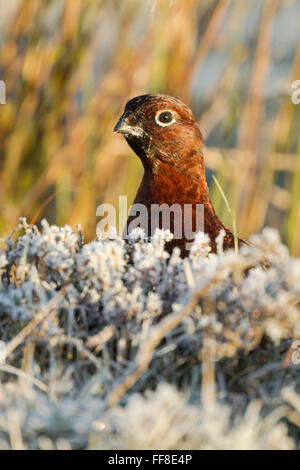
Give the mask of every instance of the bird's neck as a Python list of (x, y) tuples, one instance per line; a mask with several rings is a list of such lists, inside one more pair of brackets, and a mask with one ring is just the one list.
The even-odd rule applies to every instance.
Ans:
[[(209, 235), (213, 245), (213, 249), (215, 252), (215, 244), (214, 240), (216, 235), (221, 229), (225, 228), (221, 221), (216, 214), (210, 199), (208, 188), (205, 175), (204, 165), (199, 160), (198, 165), (187, 165), (186, 167), (181, 165), (180, 169), (175, 166), (160, 162), (159, 166), (155, 172), (145, 171), (142, 182), (133, 204), (142, 204), (146, 206), (149, 214), (155, 204), (161, 205), (166, 204), (171, 208), (174, 204), (179, 204), (182, 209), (182, 213), (188, 214), (187, 210), (191, 210), (191, 218), (195, 224), (195, 209), (197, 205), (203, 205), (204, 224), (203, 229)], [(190, 209), (186, 209), (188, 204)]]
[[(208, 188), (205, 173), (203, 155), (201, 149), (189, 155), (189, 158), (181, 159), (179, 164), (166, 162), (156, 157), (156, 164), (155, 168), (145, 168), (145, 172), (143, 178), (141, 186), (143, 200), (145, 200), (145, 190), (147, 194), (147, 199), (150, 203), (171, 204), (177, 203), (182, 204), (194, 203), (202, 204), (214, 213), (214, 209), (210, 200)], [(137, 197), (139, 196), (139, 190)]]

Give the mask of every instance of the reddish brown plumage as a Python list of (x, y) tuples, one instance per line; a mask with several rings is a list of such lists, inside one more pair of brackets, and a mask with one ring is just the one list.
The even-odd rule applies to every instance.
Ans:
[[(145, 172), (134, 202), (145, 205), (149, 211), (148, 228), (150, 235), (151, 221), (151, 204), (158, 204), (179, 204), (183, 210), (184, 204), (191, 204), (193, 229), (196, 215), (196, 204), (204, 204), (204, 231), (210, 236), (212, 252), (216, 252), (216, 244), (215, 239), (222, 228), (225, 232), (224, 243), (224, 249), (234, 248), (234, 237), (230, 230), (225, 227), (216, 214), (210, 199), (205, 174), (202, 135), (190, 109), (178, 99), (164, 95), (142, 95), (131, 100), (127, 103), (123, 114), (116, 126), (115, 131), (123, 134), (130, 146), (142, 161)], [(168, 243), (167, 249), (171, 251), (175, 245), (180, 248), (182, 256), (186, 256), (188, 252), (186, 245), (188, 240), (183, 237)], [(128, 217), (127, 226), (132, 221), (133, 217)], [(159, 114), (163, 110), (168, 114)]]

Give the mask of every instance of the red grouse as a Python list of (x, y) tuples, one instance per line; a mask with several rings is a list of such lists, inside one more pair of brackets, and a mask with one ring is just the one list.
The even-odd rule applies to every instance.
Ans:
[[(216, 237), (223, 228), (225, 232), (223, 245), (225, 249), (234, 248), (234, 237), (231, 231), (225, 227), (216, 214), (209, 196), (205, 173), (203, 150), (203, 140), (200, 130), (190, 109), (178, 99), (171, 96), (146, 94), (132, 99), (127, 103), (123, 114), (116, 125), (113, 131), (123, 134), (129, 145), (141, 160), (144, 168), (144, 175), (133, 204), (141, 204), (148, 209), (148, 217), (146, 227), (149, 236), (153, 233), (154, 227), (169, 228), (174, 233), (179, 230), (179, 235), (166, 245), (169, 252), (174, 246), (178, 246), (183, 257), (188, 256), (187, 242), (191, 243), (191, 237), (187, 238), (183, 225), (187, 222), (192, 224), (191, 228), (196, 229), (197, 208), (199, 204), (204, 210), (204, 224), (202, 228), (210, 237), (211, 251), (216, 252)], [(178, 228), (178, 212), (170, 211), (170, 227), (165, 227), (160, 213), (154, 224), (151, 208), (163, 205), (167, 207), (176, 207), (181, 209)], [(126, 224), (129, 232), (131, 223), (135, 216), (130, 214)]]

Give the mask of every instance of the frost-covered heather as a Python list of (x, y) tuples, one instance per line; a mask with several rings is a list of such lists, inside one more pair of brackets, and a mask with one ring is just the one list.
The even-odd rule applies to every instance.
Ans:
[(114, 236), (107, 240), (100, 239), (84, 244), (80, 228), (50, 226), (43, 220), (40, 230), (22, 219), (19, 227), (23, 233), (15, 240), (6, 239), (6, 248), (0, 251), (0, 339), (7, 344), (7, 360), (0, 367), (0, 448), (98, 448), (233, 449), (237, 448), (290, 449), (299, 447), (300, 403), (300, 366), (293, 363), (292, 341), (300, 338), (300, 260), (291, 257), (274, 230), (266, 229), (251, 240), (254, 246), (243, 246), (238, 255), (222, 251), (222, 233), (218, 241), (218, 255), (210, 253), (206, 235), (198, 233), (188, 260), (182, 260), (175, 249), (170, 257), (163, 247), (172, 235), (165, 231), (157, 231), (151, 242), (146, 241), (141, 230), (135, 229), (127, 243)]

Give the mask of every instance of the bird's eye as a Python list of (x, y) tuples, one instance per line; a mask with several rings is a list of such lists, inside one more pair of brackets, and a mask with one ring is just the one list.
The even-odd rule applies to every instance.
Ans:
[(172, 120), (172, 116), (171, 112), (167, 111), (164, 111), (159, 114), (158, 119), (160, 122), (165, 124), (170, 122)]
[(161, 126), (166, 126), (170, 125), (175, 122), (174, 113), (171, 111), (168, 110), (158, 111), (155, 117), (155, 122)]

